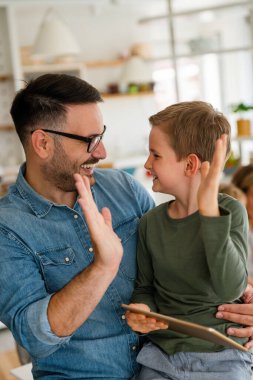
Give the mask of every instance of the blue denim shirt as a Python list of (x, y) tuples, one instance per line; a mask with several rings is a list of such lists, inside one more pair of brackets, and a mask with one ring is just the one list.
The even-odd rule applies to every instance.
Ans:
[(0, 320), (9, 327), (18, 343), (25, 347), (32, 357), (34, 379), (129, 379), (137, 372), (137, 365), (135, 361), (139, 346), (139, 337), (130, 330), (124, 318), (124, 311), (119, 305), (129, 302), (133, 291), (136, 266), (135, 256), (136, 252), (137, 228), (140, 217), (154, 205), (153, 200), (142, 186), (126, 173), (111, 169), (97, 169), (95, 173), (96, 183), (91, 189), (98, 208), (107, 207), (111, 210), (114, 229), (122, 241), (124, 253), (117, 276), (110, 285), (101, 301), (89, 318), (72, 336), (58, 337), (52, 333), (47, 317), (47, 308), (50, 297), (93, 261), (92, 247), (86, 223), (78, 203), (75, 204), (73, 209), (64, 205), (55, 204), (37, 194), (25, 180), (23, 174), (26, 167), (22, 166), (15, 185), (11, 187), (8, 195), (0, 200)]

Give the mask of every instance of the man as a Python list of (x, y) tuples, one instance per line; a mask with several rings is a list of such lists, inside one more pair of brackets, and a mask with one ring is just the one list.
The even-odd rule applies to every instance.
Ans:
[[(138, 372), (135, 360), (140, 344), (138, 336), (128, 328), (120, 304), (130, 302), (135, 274), (136, 231), (140, 217), (153, 206), (153, 201), (143, 188), (131, 177), (120, 171), (94, 169), (95, 164), (107, 155), (101, 138), (105, 130), (98, 104), (102, 100), (97, 90), (82, 80), (66, 75), (47, 74), (31, 82), (15, 96), (11, 112), (17, 132), (25, 150), (26, 162), (21, 168), (16, 183), (0, 204), (0, 318), (11, 330), (17, 342), (31, 354), (33, 363), (33, 374), (35, 379), (129, 379)], [(80, 205), (77, 201), (76, 185), (81, 196)], [(78, 172), (83, 178), (83, 186), (78, 175), (72, 176)], [(246, 329), (245, 336), (251, 336), (250, 331)], [(112, 215), (112, 230), (110, 212), (104, 207), (108, 207)], [(123, 256), (118, 236), (123, 246)], [(89, 193), (89, 182), (93, 187)], [(84, 184), (87, 189), (84, 197)], [(252, 305), (234, 305), (238, 307)]]
[[(11, 112), (16, 129), (26, 154), (26, 163), (21, 167), (16, 184), (11, 188), (7, 197), (0, 201), (0, 318), (11, 330), (17, 342), (31, 354), (34, 379), (129, 379), (138, 371), (135, 359), (139, 346), (139, 338), (127, 326), (121, 304), (130, 302), (135, 276), (136, 231), (140, 217), (155, 204), (142, 186), (127, 174), (114, 170), (94, 169), (95, 165), (107, 156), (102, 140), (105, 129), (98, 103), (102, 100), (98, 91), (90, 85), (80, 79), (66, 75), (47, 74), (31, 82), (16, 95), (12, 105)], [(87, 224), (77, 200), (74, 173), (87, 177), (92, 187), (92, 193), (99, 211), (106, 206), (111, 210), (114, 233), (110, 225), (109, 210), (101, 210), (109, 227), (104, 234), (102, 247), (91, 241)]]

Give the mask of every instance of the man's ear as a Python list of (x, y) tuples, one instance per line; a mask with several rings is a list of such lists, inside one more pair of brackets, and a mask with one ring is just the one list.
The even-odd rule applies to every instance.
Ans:
[(37, 130), (33, 131), (31, 140), (32, 142), (32, 146), (37, 155), (42, 159), (47, 159), (51, 153), (53, 148), (52, 141), (48, 135), (43, 131), (39, 129)]
[(191, 177), (195, 175), (198, 171), (200, 167), (201, 163), (197, 155), (195, 154), (189, 154), (185, 160), (185, 174), (186, 176)]

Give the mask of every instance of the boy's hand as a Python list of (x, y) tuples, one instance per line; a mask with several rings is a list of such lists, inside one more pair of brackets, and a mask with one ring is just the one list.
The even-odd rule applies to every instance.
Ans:
[(202, 162), (200, 169), (201, 177), (201, 181), (198, 192), (197, 196), (198, 204), (198, 208), (201, 215), (208, 216), (219, 216), (218, 197), (218, 193), (220, 177), (221, 173), (223, 169), (226, 156), (227, 144), (227, 140), (228, 136), (224, 133), (216, 142), (214, 155), (211, 164), (208, 161)]
[[(155, 318), (151, 318), (141, 314), (128, 311), (126, 313), (126, 319), (128, 324), (132, 329), (133, 330), (142, 333), (149, 333), (149, 332), (161, 329), (166, 329), (169, 327), (168, 324), (161, 322), (157, 321)], [(147, 305), (143, 304), (131, 304), (128, 306), (136, 307), (148, 311), (150, 311), (150, 309)]]

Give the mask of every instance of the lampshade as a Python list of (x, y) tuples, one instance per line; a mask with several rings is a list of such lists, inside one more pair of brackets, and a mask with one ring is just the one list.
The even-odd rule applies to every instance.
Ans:
[(128, 84), (133, 83), (139, 84), (148, 83), (152, 82), (152, 74), (151, 69), (148, 62), (147, 62), (142, 58), (139, 56), (131, 56), (125, 63), (123, 67), (122, 72), (121, 81), (128, 85)]
[(32, 50), (32, 56), (38, 58), (42, 58), (51, 59), (62, 56), (74, 56), (80, 54), (80, 49), (68, 26), (53, 9), (49, 9), (46, 13), (43, 19), (36, 37)]

